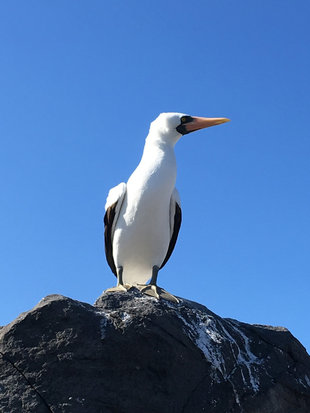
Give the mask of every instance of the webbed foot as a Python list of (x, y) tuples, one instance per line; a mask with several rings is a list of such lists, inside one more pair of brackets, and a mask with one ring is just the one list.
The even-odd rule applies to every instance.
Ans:
[(130, 290), (134, 286), (127, 284), (120, 284), (114, 287), (109, 288), (104, 291), (105, 293), (110, 292), (126, 292)]
[(123, 273), (123, 269), (122, 267), (118, 267), (116, 270), (117, 280), (117, 286), (110, 288), (106, 289), (105, 292), (126, 292), (133, 288), (133, 285), (123, 283), (123, 279), (122, 275)]
[(179, 303), (179, 300), (174, 296), (162, 288), (157, 286), (158, 285), (151, 284), (147, 284), (149, 285), (139, 285), (137, 286), (140, 291), (144, 294), (154, 297), (158, 299), (163, 299), (177, 303)]

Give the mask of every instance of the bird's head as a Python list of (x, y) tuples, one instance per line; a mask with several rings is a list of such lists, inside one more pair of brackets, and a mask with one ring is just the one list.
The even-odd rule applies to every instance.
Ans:
[(227, 122), (230, 120), (227, 118), (212, 118), (196, 117), (181, 113), (162, 113), (151, 123), (150, 130), (150, 136), (159, 138), (160, 140), (174, 145), (183, 135), (205, 128)]

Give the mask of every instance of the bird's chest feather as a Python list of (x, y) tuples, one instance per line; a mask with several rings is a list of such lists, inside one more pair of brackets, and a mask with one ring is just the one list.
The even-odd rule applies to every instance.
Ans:
[(169, 211), (171, 195), (175, 186), (176, 172), (175, 163), (168, 162), (164, 160), (160, 163), (148, 164), (146, 169), (143, 165), (137, 169), (130, 178), (127, 185), (127, 195), (124, 203), (123, 216), (127, 225), (151, 225), (154, 227), (155, 220), (165, 221), (169, 222)]

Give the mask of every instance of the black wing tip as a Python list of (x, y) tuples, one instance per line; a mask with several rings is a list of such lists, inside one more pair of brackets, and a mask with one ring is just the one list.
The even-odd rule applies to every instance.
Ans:
[(115, 213), (117, 202), (116, 202), (107, 208), (103, 221), (104, 221), (104, 231), (105, 251), (106, 259), (109, 266), (114, 275), (117, 276), (116, 268), (113, 257), (112, 235), (112, 227), (115, 215)]
[(175, 247), (182, 221), (182, 212), (181, 208), (177, 202), (176, 201), (176, 206), (174, 220), (173, 234), (172, 234), (167, 253), (165, 258), (160, 268), (161, 269), (163, 268), (168, 261)]

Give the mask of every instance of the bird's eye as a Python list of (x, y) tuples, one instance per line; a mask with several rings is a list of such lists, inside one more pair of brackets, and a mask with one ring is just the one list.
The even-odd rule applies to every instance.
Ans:
[(192, 117), (190, 116), (183, 116), (180, 118), (181, 124), (188, 123), (192, 120)]

